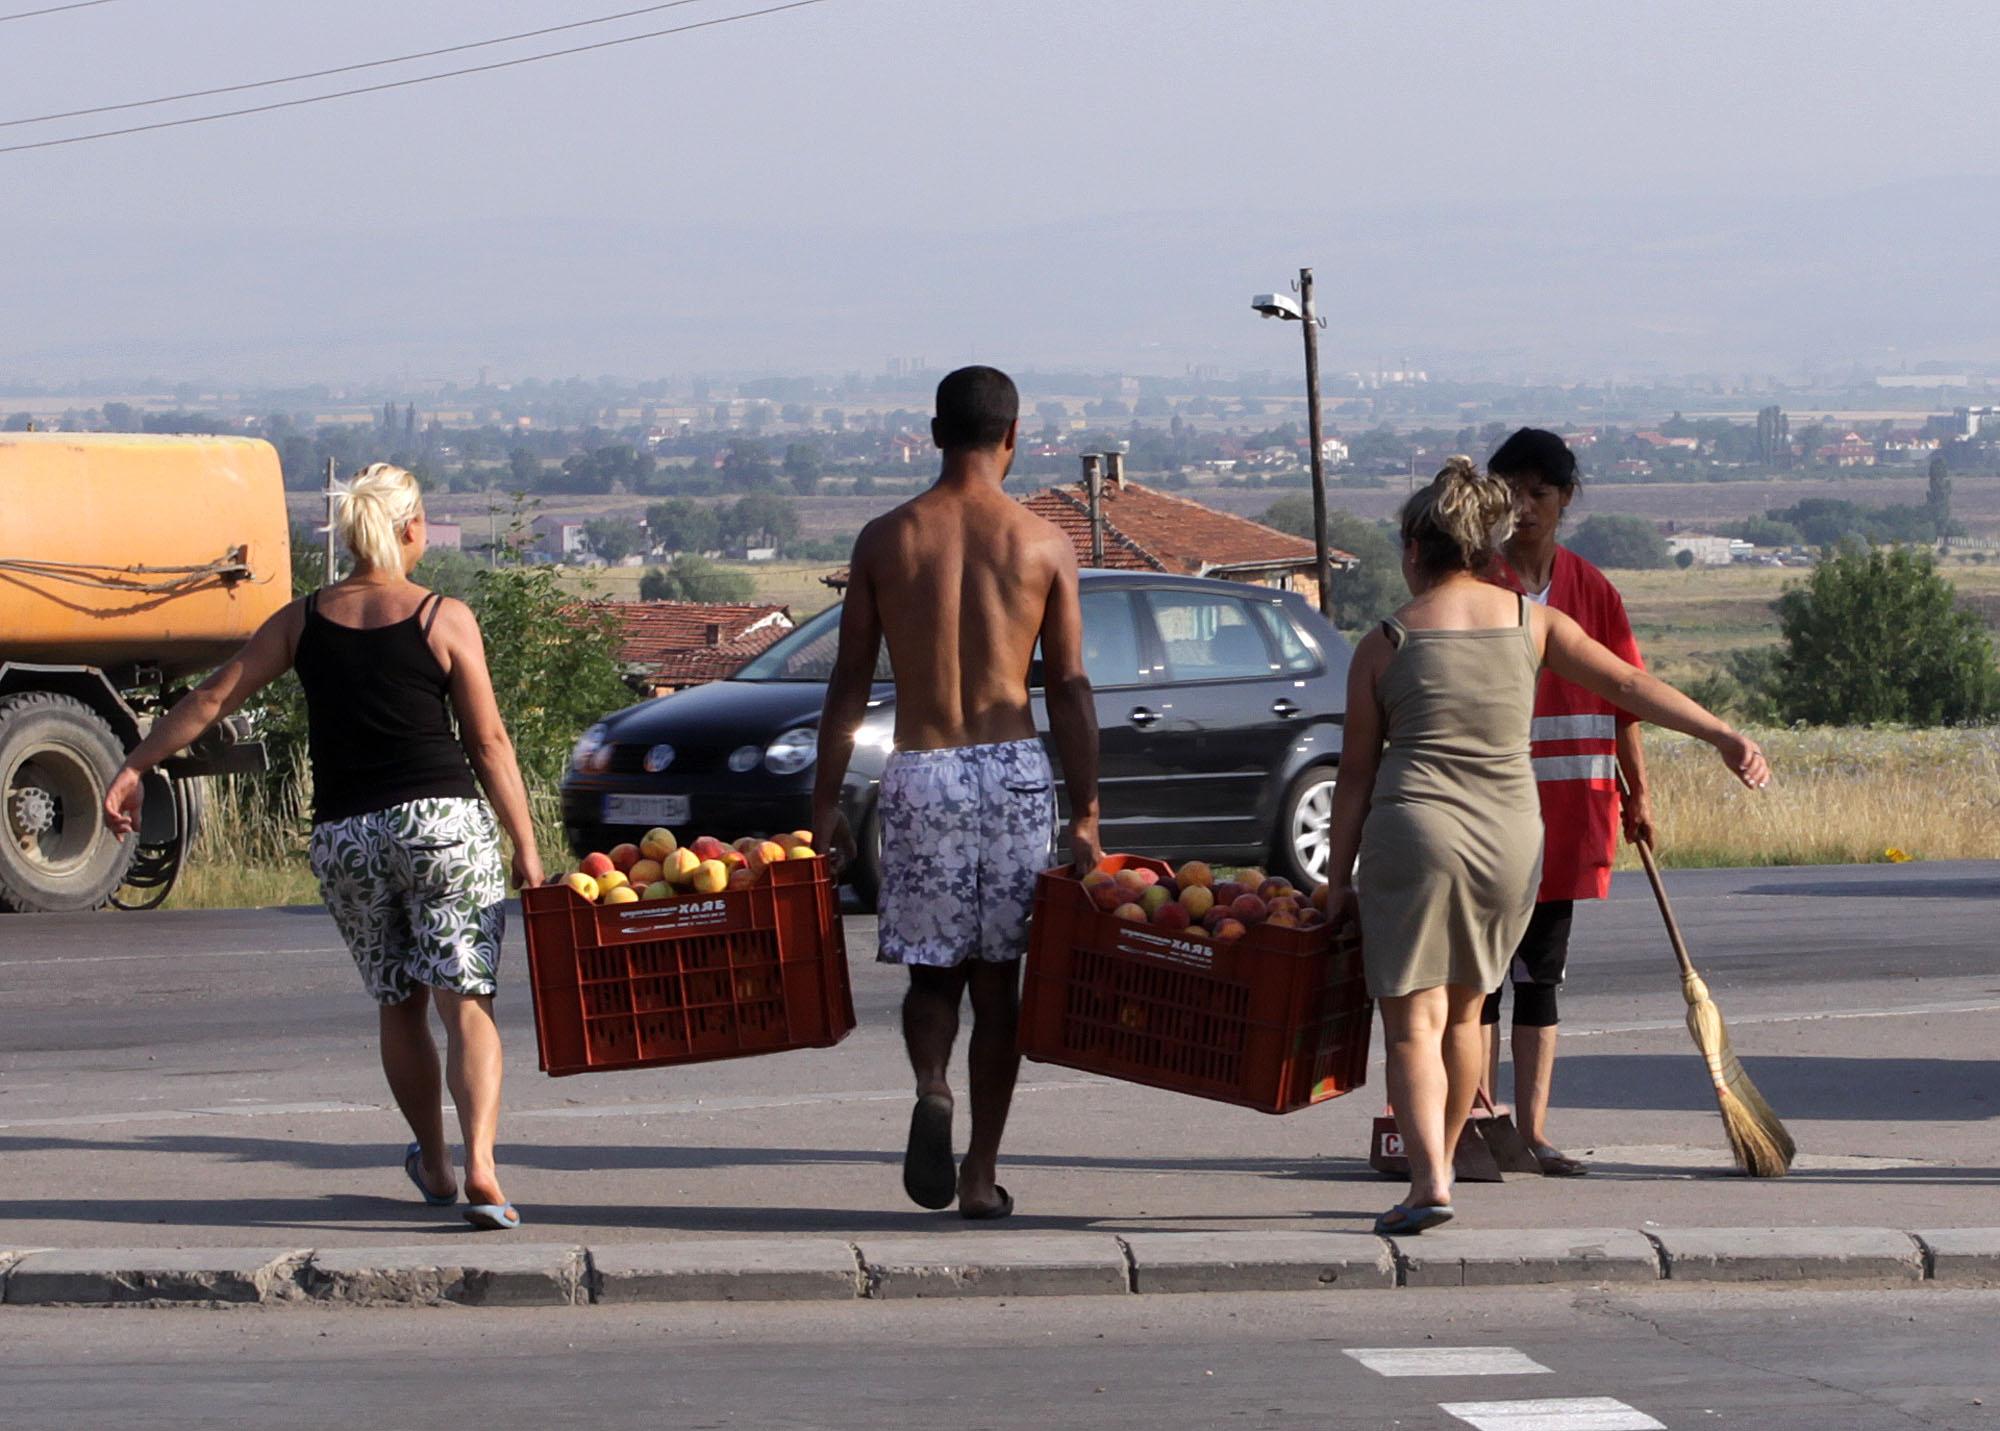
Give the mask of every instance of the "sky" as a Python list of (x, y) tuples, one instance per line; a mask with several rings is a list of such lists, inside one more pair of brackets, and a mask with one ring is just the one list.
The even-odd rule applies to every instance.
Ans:
[[(211, 123), (0, 156), (0, 384), (157, 377), (238, 384), (325, 381), (880, 371), (891, 358), (1168, 373), (1292, 366), (1297, 330), (1255, 320), (1247, 300), (1314, 266), (1333, 369), (1415, 366), (1459, 377), (1600, 379), (1694, 372), (1786, 377), (1937, 362), (2000, 364), (2000, 153), (1993, 146), (2000, 37), (1983, 2), (1439, 0), (826, 0), (806, 7), (510, 69)], [(641, 0), (113, 0), (0, 25), (0, 121), (292, 74), (605, 15)], [(658, 13), (427, 62), (87, 119), (0, 126), (2, 146), (326, 91), (731, 15), (781, 0), (696, 0)], [(52, 0), (0, 0), (1, 17)]]

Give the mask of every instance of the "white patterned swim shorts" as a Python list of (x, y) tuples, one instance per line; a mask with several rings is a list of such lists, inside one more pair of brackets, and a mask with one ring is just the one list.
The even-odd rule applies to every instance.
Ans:
[(1040, 740), (1027, 740), (934, 750), (896, 751), (889, 759), (882, 780), (878, 811), (882, 841), (879, 961), (900, 964), (953, 968), (972, 957), (996, 963), (1023, 958), (1036, 879), (1051, 861), (1055, 809), (1051, 766)]
[(493, 995), (505, 920), (507, 893), (494, 814), (482, 799), (427, 798), (313, 826), (308, 855), (326, 904), (372, 997), (384, 1005), (404, 1002), (421, 986), (470, 995)]

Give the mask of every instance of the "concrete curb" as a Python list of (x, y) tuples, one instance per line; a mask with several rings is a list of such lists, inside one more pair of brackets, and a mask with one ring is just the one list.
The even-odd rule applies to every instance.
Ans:
[(1900, 1230), (1842, 1227), (1508, 1230), (1447, 1228), (1393, 1240), (1353, 1232), (1257, 1231), (1110, 1233), (963, 1231), (917, 1236), (714, 1238), (588, 1248), (458, 1236), (427, 1245), (322, 1249), (250, 1248), (0, 1249), (0, 1301), (9, 1306), (199, 1305), (577, 1307), (599, 1304), (741, 1301), (772, 1302), (1551, 1285), (1681, 1283), (2000, 1286), (2000, 1228)]

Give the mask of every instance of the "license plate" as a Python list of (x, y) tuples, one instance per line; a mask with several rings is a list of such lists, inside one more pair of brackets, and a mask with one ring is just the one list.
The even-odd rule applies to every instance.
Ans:
[(603, 800), (603, 822), (608, 825), (672, 825), (685, 823), (691, 816), (690, 797), (677, 795), (606, 794)]

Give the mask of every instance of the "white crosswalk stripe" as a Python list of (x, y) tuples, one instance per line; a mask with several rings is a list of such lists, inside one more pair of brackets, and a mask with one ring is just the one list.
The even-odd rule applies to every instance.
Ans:
[(1440, 1409), (1482, 1431), (1666, 1431), (1661, 1422), (1610, 1396), (1537, 1400), (1442, 1403)]
[(1551, 1370), (1512, 1347), (1433, 1347), (1403, 1348), (1346, 1348), (1343, 1353), (1384, 1377), (1494, 1376), (1546, 1374)]

